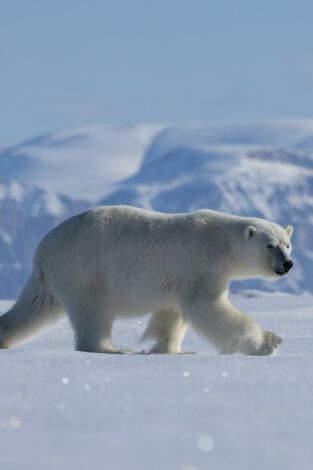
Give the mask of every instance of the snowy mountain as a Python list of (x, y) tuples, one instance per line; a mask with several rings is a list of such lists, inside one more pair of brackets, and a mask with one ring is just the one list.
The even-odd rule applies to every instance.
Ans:
[(239, 215), (262, 217), (283, 224), (291, 224), (295, 225), (294, 248), (295, 268), (287, 279), (281, 280), (279, 284), (271, 284), (260, 281), (245, 282), (244, 286), (272, 289), (291, 290), (298, 293), (304, 289), (312, 291), (313, 266), (311, 262), (313, 258), (312, 244), (313, 240), (313, 144), (313, 139), (308, 138), (308, 133), (313, 133), (312, 122), (308, 122), (304, 128), (295, 128), (291, 125), (285, 126), (234, 127), (230, 128), (190, 127), (168, 129), (157, 136), (148, 148), (141, 166), (137, 174), (121, 182), (115, 191), (101, 201), (104, 204), (130, 204), (160, 211), (175, 212), (189, 211), (201, 208), (209, 208)]
[(139, 125), (130, 127), (96, 126), (44, 135), (4, 148), (0, 149), (0, 177), (8, 180), (12, 179), (21, 182), (48, 188), (60, 193), (67, 194), (72, 197), (95, 200), (108, 192), (113, 183), (132, 174), (139, 166), (145, 149), (155, 134), (160, 130), (162, 126), (152, 125)]
[(305, 290), (313, 292), (313, 248), (313, 120), (297, 120), (244, 125), (138, 126), (126, 128), (100, 126), (48, 135), (3, 149), (0, 153), (0, 252), (0, 298), (16, 297), (29, 272), (35, 247), (44, 233), (61, 220), (91, 205), (101, 204), (128, 204), (168, 212), (188, 211), (204, 207), (236, 214), (256, 216), (295, 226), (295, 234), (293, 238), (295, 267), (288, 278), (273, 284), (258, 281), (241, 283), (239, 286), (298, 292)]
[(87, 208), (88, 204), (83, 201), (73, 200), (66, 196), (61, 196), (50, 190), (24, 185), (15, 181), (0, 180), (0, 298), (16, 298), (31, 270), (33, 254), (38, 243), (45, 233), (61, 221), (70, 216)]

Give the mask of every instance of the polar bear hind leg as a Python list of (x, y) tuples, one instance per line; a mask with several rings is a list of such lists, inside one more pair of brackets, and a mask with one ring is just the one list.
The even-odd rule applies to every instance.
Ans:
[(185, 335), (188, 325), (184, 320), (179, 311), (162, 309), (153, 313), (146, 329), (143, 335), (142, 339), (153, 338), (157, 340), (150, 350), (149, 352), (153, 354), (176, 354), (181, 353), (181, 345)]
[(93, 298), (91, 301), (90, 297), (81, 295), (75, 298), (75, 300), (71, 299), (64, 302), (65, 307), (75, 334), (75, 346), (76, 351), (105, 353), (122, 354), (126, 351), (116, 348), (112, 345), (111, 336), (114, 319), (114, 315), (110, 311), (110, 310), (101, 299)]

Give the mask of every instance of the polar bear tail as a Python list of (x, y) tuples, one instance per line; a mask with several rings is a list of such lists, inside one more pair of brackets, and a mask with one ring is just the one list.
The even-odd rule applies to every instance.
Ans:
[(0, 349), (5, 349), (29, 336), (33, 334), (48, 323), (55, 321), (59, 316), (61, 312), (59, 305), (57, 304), (48, 288), (44, 279), (37, 279), (36, 273), (32, 273), (23, 290), (19, 298), (9, 311), (0, 317)]

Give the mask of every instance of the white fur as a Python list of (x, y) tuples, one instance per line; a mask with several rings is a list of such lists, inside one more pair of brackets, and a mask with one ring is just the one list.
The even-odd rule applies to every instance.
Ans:
[[(284, 260), (289, 259), (291, 226), (286, 229), (278, 225), (261, 219), (237, 217), (206, 210), (202, 210), (186, 214), (171, 215), (123, 206), (93, 208), (69, 219), (50, 232), (40, 243), (35, 256), (33, 273), (16, 304), (0, 320), (0, 347), (8, 347), (36, 331), (47, 322), (56, 318), (62, 310), (66, 311), (75, 332), (77, 350), (96, 352), (118, 352), (111, 343), (111, 331), (114, 320), (120, 316), (142, 315), (154, 311), (144, 336), (157, 339), (151, 352), (176, 353), (181, 352), (181, 344), (188, 324), (214, 343), (219, 351), (224, 353), (271, 354), (281, 340), (273, 334), (265, 331), (250, 318), (231, 305), (227, 298), (228, 287), (231, 280), (252, 277), (278, 278), (274, 271), (279, 271)], [(275, 247), (267, 248), (269, 242)]]

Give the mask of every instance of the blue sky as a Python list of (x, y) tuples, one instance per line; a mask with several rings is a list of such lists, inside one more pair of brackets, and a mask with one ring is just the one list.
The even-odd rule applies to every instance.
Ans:
[(102, 0), (0, 0), (0, 143), (23, 139), (42, 133), (84, 125), (106, 123), (123, 125), (141, 122), (199, 122), (253, 120), (280, 117), (313, 117), (313, 2), (302, 0), (213, 0), (123, 0), (106, 1)]

